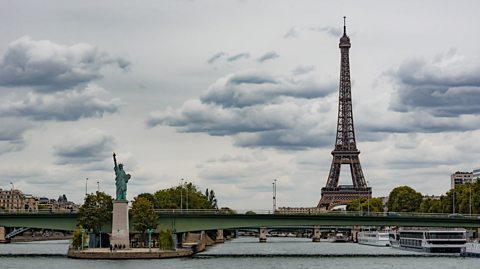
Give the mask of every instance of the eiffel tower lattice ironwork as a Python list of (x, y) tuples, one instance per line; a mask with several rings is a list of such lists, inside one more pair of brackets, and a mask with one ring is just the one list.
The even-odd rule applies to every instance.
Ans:
[[(331, 152), (333, 158), (326, 186), (321, 189), (321, 198), (317, 206), (318, 207), (330, 209), (337, 205), (343, 205), (347, 204), (353, 200), (361, 198), (371, 198), (371, 188), (367, 186), (360, 163), (359, 156), (360, 152), (356, 146), (352, 106), (351, 87), (349, 57), (349, 50), (351, 46), (350, 39), (346, 33), (345, 16), (344, 19), (344, 30), (343, 35), (340, 39), (339, 47), (341, 52), (340, 85), (339, 86), (339, 104), (335, 149)], [(339, 179), (341, 166), (345, 164), (350, 166), (350, 169), (353, 185), (339, 185)]]

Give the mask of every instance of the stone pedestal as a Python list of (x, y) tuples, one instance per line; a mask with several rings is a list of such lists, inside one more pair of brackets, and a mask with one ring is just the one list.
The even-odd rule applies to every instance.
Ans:
[(315, 242), (320, 242), (321, 237), (320, 226), (314, 226), (313, 230), (312, 241)]
[(267, 242), (267, 235), (266, 237), (267, 232), (267, 228), (265, 227), (260, 227), (259, 230), (259, 241), (260, 243), (264, 243)]
[(113, 206), (112, 234), (111, 238), (110, 243), (113, 246), (117, 245), (117, 247), (121, 246), (125, 246), (126, 249), (130, 248), (129, 233), (129, 229), (128, 206), (128, 201), (114, 201)]
[(222, 229), (218, 229), (217, 231), (215, 243), (224, 243), (225, 241), (223, 234), (223, 230)]

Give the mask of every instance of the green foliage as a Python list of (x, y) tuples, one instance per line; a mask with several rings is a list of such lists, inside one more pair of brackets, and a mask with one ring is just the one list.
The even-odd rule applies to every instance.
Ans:
[(131, 216), (132, 214), (132, 224), (134, 229), (142, 233), (145, 233), (147, 229), (153, 229), (157, 227), (157, 223), (158, 217), (154, 209), (154, 206), (151, 201), (146, 198), (137, 196), (132, 203)]
[(83, 205), (79, 208), (78, 215), (78, 224), (82, 225), (85, 229), (89, 230), (91, 229), (95, 232), (100, 231), (101, 227), (108, 222), (111, 221), (113, 208), (113, 198), (106, 193), (97, 191), (95, 194), (87, 194), (84, 200)]
[(440, 213), (442, 209), (441, 208), (441, 201), (439, 200), (433, 199), (429, 197), (424, 199), (423, 200), (420, 205), (419, 210), (419, 212), (426, 213)]
[(171, 230), (161, 230), (159, 233), (159, 248), (163, 250), (171, 250), (175, 249), (175, 244), (173, 239), (172, 232)]
[(208, 194), (208, 196), (199, 191), (197, 187), (192, 182), (187, 182), (183, 186), (178, 186), (167, 189), (160, 190), (154, 193), (153, 196), (155, 200), (154, 207), (158, 209), (180, 209), (182, 204), (183, 209), (187, 209), (187, 201), (188, 203), (188, 209), (217, 209), (217, 201), (215, 197), (215, 194), (212, 189)]
[(244, 214), (249, 215), (254, 215), (257, 214), (253, 211), (248, 211)]
[(150, 193), (142, 193), (136, 196), (138, 197), (135, 198), (139, 198), (141, 197), (146, 199), (151, 202), (154, 207), (155, 207), (156, 200), (155, 199), (154, 195)]
[(218, 213), (223, 214), (237, 214), (237, 212), (235, 210), (231, 209), (228, 207), (223, 207), (219, 209)]
[(88, 237), (86, 233), (84, 233), (83, 238), (83, 242), (82, 239), (82, 233), (81, 231), (83, 227), (80, 225), (78, 226), (77, 226), (72, 235), (72, 247), (75, 249), (80, 249), (82, 246), (82, 242), (85, 244), (87, 243)]
[(453, 204), (455, 201), (455, 213), (466, 214), (470, 214), (470, 200), (471, 204), (472, 214), (480, 214), (480, 181), (476, 181), (475, 183), (471, 184), (466, 184), (458, 186), (454, 189), (450, 190), (442, 197), (441, 202), (441, 212), (446, 213), (453, 213)]
[(415, 212), (419, 211), (420, 205), (423, 199), (422, 194), (407, 186), (402, 186), (394, 188), (390, 193), (389, 198), (387, 203), (388, 211), (391, 212)]
[(346, 210), (349, 211), (360, 211), (367, 212), (370, 207), (370, 212), (384, 212), (382, 200), (381, 198), (374, 198), (368, 199), (364, 198), (360, 198), (360, 199), (353, 200), (352, 202), (347, 205)]

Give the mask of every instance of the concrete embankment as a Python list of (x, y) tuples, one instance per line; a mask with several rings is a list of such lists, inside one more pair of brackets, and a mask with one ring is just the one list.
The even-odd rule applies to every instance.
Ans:
[(136, 249), (121, 250), (111, 251), (108, 249), (90, 249), (82, 251), (70, 249), (68, 252), (67, 256), (71, 258), (78, 259), (159, 259), (172, 258), (192, 256), (193, 252), (191, 249), (164, 250), (152, 249), (151, 248), (151, 252), (148, 248), (134, 248)]
[(76, 259), (160, 259), (184, 257), (188, 257), (204, 251), (207, 247), (215, 244), (215, 241), (203, 232), (201, 233), (189, 233), (182, 244), (182, 248), (178, 248), (174, 250), (161, 250), (157, 248), (147, 249), (149, 248), (136, 248), (117, 250), (112, 251), (106, 248), (103, 248), (79, 250), (69, 249), (67, 256)]

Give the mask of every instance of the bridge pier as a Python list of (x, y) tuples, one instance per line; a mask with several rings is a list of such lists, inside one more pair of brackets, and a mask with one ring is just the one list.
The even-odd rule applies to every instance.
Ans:
[(224, 243), (225, 239), (224, 238), (223, 231), (222, 229), (218, 229), (217, 232), (216, 236), (215, 243)]
[(0, 243), (8, 243), (8, 241), (5, 237), (6, 233), (6, 231), (5, 227), (0, 227)]
[(358, 234), (360, 231), (360, 226), (356, 226), (358, 225), (354, 226), (353, 227), (351, 231), (352, 241), (356, 243), (358, 243)]
[(259, 230), (259, 242), (262, 243), (266, 243), (267, 241), (267, 235), (266, 237), (267, 232), (267, 228), (265, 227), (260, 227)]
[(316, 225), (315, 225), (313, 229), (312, 240), (312, 242), (320, 242), (321, 237), (320, 226)]

